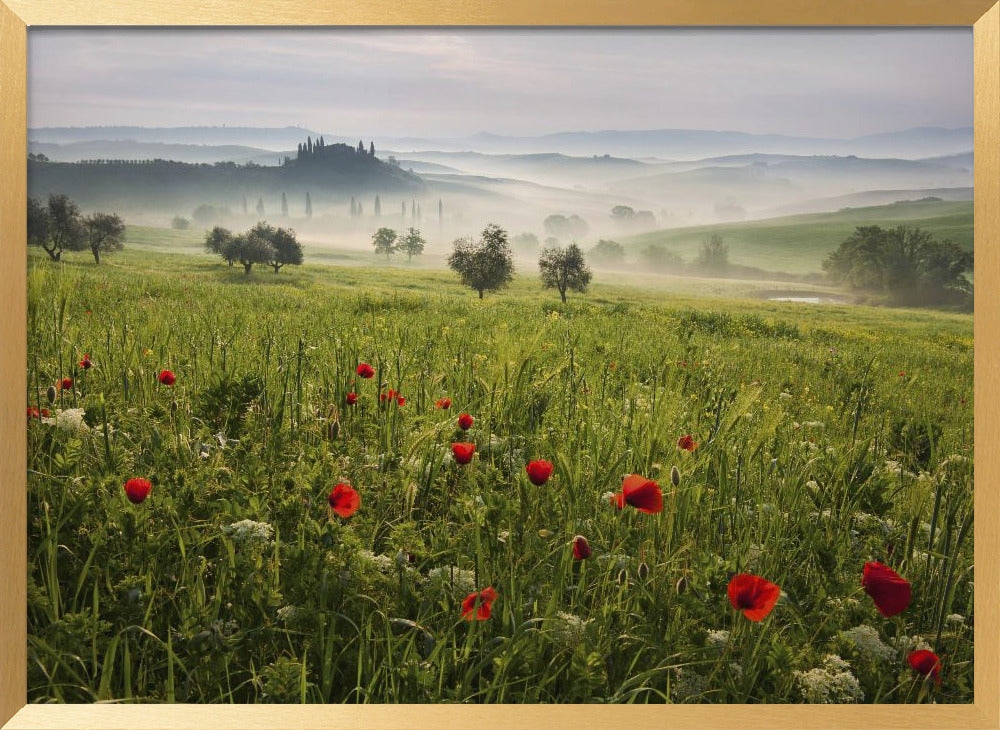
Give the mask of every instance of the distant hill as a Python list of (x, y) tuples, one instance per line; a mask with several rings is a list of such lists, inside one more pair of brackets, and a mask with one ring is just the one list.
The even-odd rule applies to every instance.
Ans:
[(721, 235), (730, 248), (730, 259), (734, 264), (790, 273), (801, 274), (821, 271), (822, 260), (860, 225), (878, 225), (889, 227), (906, 223), (923, 228), (939, 239), (949, 238), (970, 251), (973, 247), (973, 202), (967, 201), (924, 200), (899, 202), (888, 205), (858, 208), (846, 208), (835, 212), (781, 217), (761, 220), (661, 230), (618, 239), (632, 253), (651, 245), (662, 246), (682, 256), (686, 262), (694, 261), (702, 244), (712, 233)]
[(32, 196), (45, 196), (53, 192), (64, 192), (85, 208), (108, 208), (120, 211), (139, 210), (146, 212), (188, 210), (202, 204), (228, 207), (234, 210), (241, 208), (245, 197), (252, 208), (259, 198), (266, 198), (268, 209), (275, 210), (275, 201), (282, 193), (303, 198), (308, 192), (314, 200), (342, 200), (353, 195), (394, 192), (420, 192), (426, 185), (419, 176), (347, 145), (333, 144), (290, 160), (281, 166), (238, 165), (234, 163), (194, 164), (162, 160), (142, 161), (95, 161), (75, 163), (46, 162), (28, 159), (28, 193)]
[(277, 151), (238, 145), (213, 145), (147, 142), (128, 140), (87, 140), (67, 143), (29, 142), (28, 149), (29, 153), (46, 155), (52, 161), (75, 162), (100, 159), (165, 160), (192, 163), (236, 162), (242, 164), (249, 162), (266, 165), (280, 165), (285, 155), (294, 155), (293, 150)]
[[(424, 138), (414, 137), (380, 137), (375, 140), (378, 147), (405, 152), (421, 150), (470, 151), (499, 154), (554, 153), (579, 156), (655, 157), (680, 160), (754, 153), (774, 154), (922, 158), (963, 153), (973, 148), (973, 128), (916, 127), (909, 129), (849, 138), (810, 137), (789, 135), (757, 134), (737, 131), (681, 129), (572, 131), (532, 136), (510, 136), (485, 132), (465, 137)], [(29, 129), (28, 138), (31, 142), (63, 143), (100, 140), (127, 140), (176, 144), (240, 145), (273, 150), (289, 149), (306, 136), (317, 137), (320, 133), (299, 127), (271, 128), (232, 127), (187, 127), (165, 128), (126, 127), (44, 127)], [(354, 142), (344, 136), (322, 132), (330, 142)]]

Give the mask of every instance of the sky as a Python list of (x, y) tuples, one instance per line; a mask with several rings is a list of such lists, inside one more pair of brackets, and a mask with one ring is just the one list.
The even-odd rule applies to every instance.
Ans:
[(508, 135), (534, 135), (562, 131), (688, 128), (846, 138), (919, 126), (970, 127), (973, 114), (972, 29), (529, 29), (49, 29), (29, 29), (28, 64), (29, 126), (300, 126), (330, 134), (371, 137), (460, 137), (484, 131)]

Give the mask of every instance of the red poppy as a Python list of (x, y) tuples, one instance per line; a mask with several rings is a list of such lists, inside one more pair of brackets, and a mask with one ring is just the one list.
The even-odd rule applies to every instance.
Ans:
[(435, 404), (435, 409), (442, 409), (446, 410), (451, 408), (452, 402), (450, 398), (445, 397), (437, 400)]
[(462, 604), (462, 615), (467, 621), (478, 620), (488, 620), (491, 615), (491, 608), (492, 602), (498, 597), (496, 592), (492, 587), (488, 587), (482, 591), (469, 594), (464, 600)]
[(39, 409), (35, 407), (27, 407), (27, 419), (29, 420), (33, 418), (40, 420), (43, 417), (49, 417), (50, 413), (48, 409)]
[(458, 419), (458, 423), (459, 427), (463, 430), (467, 430), (472, 427), (474, 422), (474, 418), (470, 414), (466, 413), (461, 413)]
[(911, 600), (911, 587), (909, 582), (904, 579), (890, 568), (880, 563), (874, 561), (865, 563), (863, 572), (862, 585), (865, 591), (874, 601), (879, 612), (885, 617), (889, 617), (899, 614), (907, 608)]
[(689, 452), (693, 452), (698, 447), (698, 443), (694, 441), (693, 436), (689, 434), (690, 435), (685, 435), (679, 438), (677, 444), (678, 448)]
[(899, 371), (898, 376), (899, 377), (905, 377), (905, 371)]
[(761, 621), (771, 612), (780, 596), (780, 587), (758, 576), (744, 573), (735, 575), (730, 581), (728, 588), (728, 595), (731, 603), (734, 608), (741, 611), (751, 621)]
[(357, 393), (353, 392), (346, 393), (346, 403), (349, 405), (353, 405), (357, 403), (358, 397)]
[(475, 444), (466, 442), (457, 442), (452, 444), (452, 450), (455, 460), (459, 464), (464, 465), (470, 463), (476, 450)]
[(625, 505), (624, 493), (618, 493), (616, 494), (610, 494), (610, 503), (615, 506), (617, 510), (622, 510)]
[(151, 489), (151, 482), (144, 478), (137, 477), (128, 480), (124, 485), (126, 496), (131, 503), (136, 504), (140, 504), (149, 496)]
[(375, 372), (371, 365), (367, 363), (361, 362), (357, 367), (356, 371), (357, 375), (365, 379), (369, 379), (374, 376)]
[(90, 358), (89, 354), (85, 353), (82, 358), (79, 362), (79, 367), (86, 370), (91, 368), (93, 363)]
[(157, 379), (160, 384), (168, 386), (172, 386), (176, 380), (176, 376), (172, 371), (168, 370), (162, 370), (159, 374)]
[(72, 389), (74, 382), (72, 378), (64, 378), (60, 380), (59, 386), (61, 390), (68, 390)]
[(328, 498), (328, 503), (331, 509), (342, 518), (347, 518), (356, 512), (360, 505), (360, 496), (358, 492), (349, 485), (342, 483), (338, 483), (331, 492)]
[(939, 685), (941, 681), (940, 676), (940, 660), (938, 656), (929, 650), (920, 650), (912, 652), (908, 656), (908, 661), (913, 670), (924, 677), (931, 676)]
[(573, 538), (573, 554), (575, 560), (583, 560), (587, 558), (592, 554), (592, 550), (586, 537), (578, 535)]
[(404, 406), (406, 401), (406, 398), (402, 396), (397, 396), (396, 401), (397, 401), (397, 405), (400, 407)]
[(535, 486), (540, 486), (546, 483), (553, 472), (554, 466), (551, 462), (544, 460), (531, 461), (526, 467), (526, 471), (529, 479)]
[(626, 477), (623, 481), (623, 487), (620, 501), (633, 507), (640, 511), (651, 514), (662, 512), (663, 506), (663, 499), (661, 490), (655, 482), (637, 474), (633, 474)]

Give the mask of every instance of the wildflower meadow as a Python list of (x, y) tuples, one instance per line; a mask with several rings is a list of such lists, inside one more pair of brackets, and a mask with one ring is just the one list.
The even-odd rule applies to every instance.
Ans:
[(608, 274), (564, 303), (530, 274), (481, 299), (449, 272), (391, 267), (310, 266), (245, 275), (208, 256), (126, 251), (100, 267), (31, 254), (28, 264), (28, 700), (32, 702), (578, 703), (968, 703), (973, 689), (973, 348), (971, 315), (728, 298), (620, 285)]

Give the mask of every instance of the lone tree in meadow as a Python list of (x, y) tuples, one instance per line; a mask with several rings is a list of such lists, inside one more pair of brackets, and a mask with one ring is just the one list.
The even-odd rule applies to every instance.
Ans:
[(43, 206), (37, 199), (29, 198), (27, 208), (28, 244), (42, 247), (53, 261), (59, 261), (63, 252), (86, 250), (88, 243), (86, 229), (83, 224), (77, 204), (64, 194), (51, 194), (47, 206)]
[(254, 264), (268, 264), (275, 258), (276, 253), (270, 243), (262, 237), (252, 231), (232, 237), (227, 247), (227, 251), (223, 254), (224, 258), (231, 258), (243, 265), (245, 274), (249, 275)]
[(121, 217), (115, 214), (101, 213), (95, 213), (83, 219), (83, 225), (87, 233), (87, 243), (95, 259), (95, 263), (99, 265), (101, 261), (101, 254), (123, 250), (126, 229), (125, 224)]
[(397, 233), (392, 229), (385, 227), (380, 227), (372, 237), (372, 242), (376, 255), (385, 255), (388, 261), (390, 257), (397, 249), (396, 243), (397, 239)]
[(585, 261), (584, 254), (575, 242), (564, 248), (560, 247), (547, 247), (542, 250), (539, 260), (540, 277), (544, 288), (554, 288), (558, 290), (563, 303), (567, 301), (566, 293), (570, 290), (585, 293), (592, 278), (592, 273)]
[(465, 285), (477, 291), (481, 300), (485, 291), (495, 291), (507, 286), (514, 276), (514, 266), (507, 232), (495, 224), (489, 224), (484, 230), (478, 242), (468, 237), (454, 241), (454, 250), (448, 258), (448, 266), (457, 273)]
[(236, 252), (232, 245), (233, 237), (232, 233), (227, 229), (220, 226), (216, 226), (206, 234), (205, 243), (205, 248), (207, 252), (220, 256), (226, 261), (229, 266), (233, 266), (236, 259), (235, 254)]
[(304, 259), (301, 245), (296, 238), (294, 231), (284, 228), (276, 227), (265, 222), (259, 222), (248, 232), (249, 236), (258, 238), (266, 242), (270, 248), (270, 256), (265, 263), (272, 267), (277, 274), (284, 265), (301, 265)]
[(419, 230), (411, 227), (405, 235), (398, 239), (398, 250), (407, 254), (407, 260), (409, 264), (412, 260), (413, 256), (422, 254), (424, 250), (426, 242), (421, 235)]
[(720, 234), (712, 234), (707, 240), (703, 242), (699, 254), (697, 261), (698, 266), (707, 271), (715, 273), (722, 273), (728, 268), (729, 260), (729, 248)]

